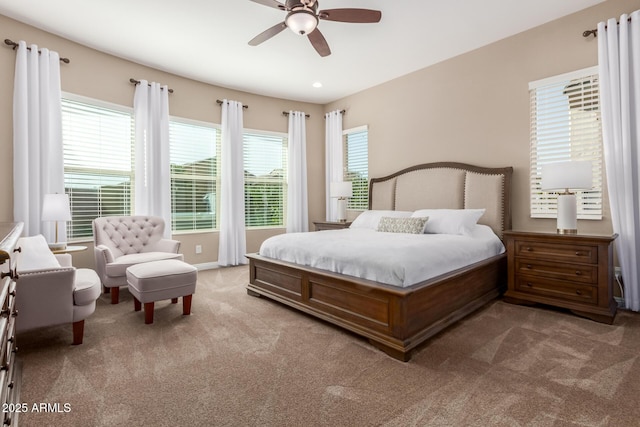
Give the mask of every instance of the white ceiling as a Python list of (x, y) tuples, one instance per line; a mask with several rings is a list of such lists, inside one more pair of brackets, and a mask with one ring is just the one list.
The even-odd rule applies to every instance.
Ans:
[[(352, 24), (322, 21), (319, 26), (333, 53), (324, 59), (316, 53), (306, 38), (286, 30), (257, 47), (248, 46), (247, 42), (262, 31), (284, 20), (285, 12), (245, 0), (0, 0), (0, 14), (88, 46), (144, 65), (215, 85), (281, 98), (324, 104), (594, 5), (605, 0), (319, 0), (320, 9), (351, 7), (382, 10), (382, 21), (376, 24)], [(323, 88), (312, 88), (312, 82), (321, 81)], [(12, 38), (12, 34), (0, 34), (4, 38)]]

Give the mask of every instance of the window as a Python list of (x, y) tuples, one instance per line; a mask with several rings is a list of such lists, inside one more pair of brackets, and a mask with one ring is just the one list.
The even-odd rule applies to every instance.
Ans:
[(562, 161), (579, 160), (591, 161), (593, 166), (593, 190), (577, 192), (578, 208), (578, 219), (602, 219), (602, 138), (599, 103), (598, 75), (597, 66), (586, 69), (534, 82), (529, 84), (530, 96), (531, 129), (530, 138), (530, 174), (531, 218), (555, 218), (557, 210), (557, 194), (541, 191), (541, 165)]
[(180, 119), (172, 119), (169, 124), (170, 138), (172, 230), (179, 231), (211, 230), (217, 228), (219, 189), (220, 132), (218, 128), (208, 124)]
[(69, 196), (73, 220), (68, 225), (68, 240), (84, 238), (92, 236), (92, 221), (95, 217), (110, 215), (130, 215), (132, 209), (133, 167), (133, 128), (132, 110), (64, 94), (62, 101), (62, 123), (65, 191)]
[(247, 227), (282, 227), (286, 225), (287, 175), (287, 138), (284, 134), (253, 131), (246, 130), (243, 136), (243, 148), (245, 179), (245, 223)]
[(352, 189), (353, 195), (348, 201), (347, 209), (358, 210), (364, 210), (368, 209), (368, 130), (367, 126), (360, 127), (343, 131), (344, 172), (343, 181), (352, 181)]

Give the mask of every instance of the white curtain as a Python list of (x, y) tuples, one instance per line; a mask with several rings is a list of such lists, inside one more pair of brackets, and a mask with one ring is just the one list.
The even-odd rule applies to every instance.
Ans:
[(169, 147), (169, 114), (168, 87), (155, 82), (149, 83), (142, 79), (136, 87), (134, 97), (135, 145), (135, 215), (152, 215), (162, 217), (165, 222), (165, 228), (164, 237), (169, 238), (171, 234), (171, 193)]
[[(29, 50), (25, 42), (21, 40), (17, 46), (14, 85), (13, 120), (13, 143), (14, 221), (24, 222), (24, 234), (28, 236), (42, 233), (50, 243), (54, 241), (55, 223), (41, 221), (42, 202), (45, 194), (54, 193), (64, 193), (64, 172), (62, 138), (61, 97), (59, 53), (43, 49), (39, 52), (37, 45), (31, 45)], [(66, 241), (66, 222), (59, 222), (58, 227), (61, 242)]]
[(223, 266), (237, 265), (248, 263), (245, 257), (246, 249), (244, 187), (243, 140), (243, 104), (236, 101), (229, 101), (225, 99), (222, 104), (221, 149), (221, 177), (219, 250), (218, 265)]
[(326, 164), (326, 221), (336, 221), (338, 217), (338, 207), (337, 198), (330, 198), (330, 192), (331, 182), (339, 182), (343, 181), (343, 163), (342, 130), (342, 113), (338, 110), (325, 114)]
[(287, 223), (286, 232), (309, 232), (308, 217), (307, 171), (306, 152), (306, 118), (304, 112), (295, 111), (289, 111), (288, 136), (288, 176)]
[(614, 18), (598, 24), (598, 43), (602, 122), (606, 171), (613, 227), (618, 236), (616, 246), (624, 283), (624, 297), (626, 308), (640, 312), (640, 284), (638, 272), (640, 261), (640, 152), (639, 148), (640, 136), (638, 125), (640, 121), (640, 10), (629, 15), (620, 16), (619, 26)]

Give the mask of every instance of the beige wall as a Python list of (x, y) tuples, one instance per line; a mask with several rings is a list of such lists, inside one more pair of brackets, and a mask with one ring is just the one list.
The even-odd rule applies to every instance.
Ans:
[[(528, 83), (543, 78), (597, 65), (597, 40), (592, 37), (584, 39), (581, 32), (596, 27), (598, 22), (640, 9), (640, 0), (609, 0), (602, 4), (533, 29), (331, 103), (324, 108), (326, 112), (345, 108), (344, 128), (369, 124), (369, 164), (371, 177), (382, 176), (402, 168), (419, 163), (441, 161), (455, 161), (495, 167), (514, 166), (513, 213), (513, 229), (538, 230), (555, 230), (555, 220), (530, 219), (529, 214), (529, 110)], [(579, 221), (579, 230), (587, 232), (610, 233), (612, 229), (607, 200), (603, 221)]]
[[(9, 38), (15, 41), (24, 40), (59, 52), (61, 56), (70, 58), (71, 64), (61, 64), (61, 90), (126, 106), (132, 106), (134, 86), (128, 82), (130, 78), (162, 82), (175, 91), (170, 97), (170, 115), (220, 124), (221, 110), (215, 99), (232, 99), (240, 101), (249, 106), (244, 115), (244, 124), (246, 128), (287, 133), (287, 119), (281, 111), (297, 110), (304, 111), (312, 116), (307, 120), (307, 138), (309, 209), (311, 220), (324, 217), (324, 132), (323, 107), (319, 105), (261, 96), (205, 84), (147, 67), (96, 51), (0, 15), (0, 26), (3, 38)], [(0, 190), (0, 222), (13, 220), (12, 163), (12, 105), (15, 52), (3, 45), (0, 49), (0, 81), (4, 82), (0, 94), (0, 149), (3, 154), (0, 160), (0, 179), (5, 183)], [(198, 264), (216, 261), (218, 252), (218, 233), (174, 234), (174, 238), (182, 241), (181, 251), (189, 262)], [(266, 237), (283, 232), (283, 228), (247, 231), (247, 250), (254, 253)], [(74, 255), (74, 263), (78, 266), (93, 266), (93, 250), (90, 246), (88, 251)], [(199, 256), (195, 254), (195, 244), (201, 244), (204, 250)]]

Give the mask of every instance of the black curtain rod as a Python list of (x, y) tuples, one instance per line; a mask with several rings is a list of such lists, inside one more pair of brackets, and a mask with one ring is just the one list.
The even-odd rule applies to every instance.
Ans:
[[(18, 48), (19, 44), (9, 39), (5, 39), (4, 42), (6, 45), (11, 46), (13, 50), (16, 50)], [(68, 58), (60, 57), (59, 59), (60, 61), (65, 63), (69, 65), (70, 61)], [(26, 48), (29, 50), (31, 50), (30, 46)], [(41, 53), (41, 51), (38, 52)]]
[[(346, 113), (346, 110), (342, 109), (344, 110), (340, 110), (339, 113), (343, 115)], [(325, 120), (326, 118), (326, 113), (324, 116)]]
[[(597, 34), (598, 30), (597, 29), (593, 29), (591, 30), (586, 30), (582, 33), (583, 37), (588, 37), (591, 35), (592, 35), (597, 38)], [(630, 22), (631, 22), (631, 17), (629, 17), (627, 21)], [(605, 26), (605, 29), (607, 29), (607, 26)], [(619, 21), (617, 24), (619, 25)]]
[[(216, 100), (216, 103), (220, 105), (224, 104), (223, 103), (223, 101), (221, 100)], [(243, 105), (243, 109), (247, 109), (248, 107), (248, 105)]]
[[(136, 85), (140, 84), (140, 81), (133, 78), (131, 78), (129, 79), (130, 83), (132, 83)], [(174, 89), (169, 88), (168, 87), (168, 92), (171, 93), (175, 92), (172, 90)], [(150, 86), (151, 86), (151, 84), (147, 84)], [(163, 88), (162, 86), (161, 89)]]
[[(285, 116), (289, 116), (291, 114), (288, 112), (284, 111), (281, 113)], [(309, 114), (305, 114), (306, 119), (307, 118), (310, 118), (310, 115)]]

